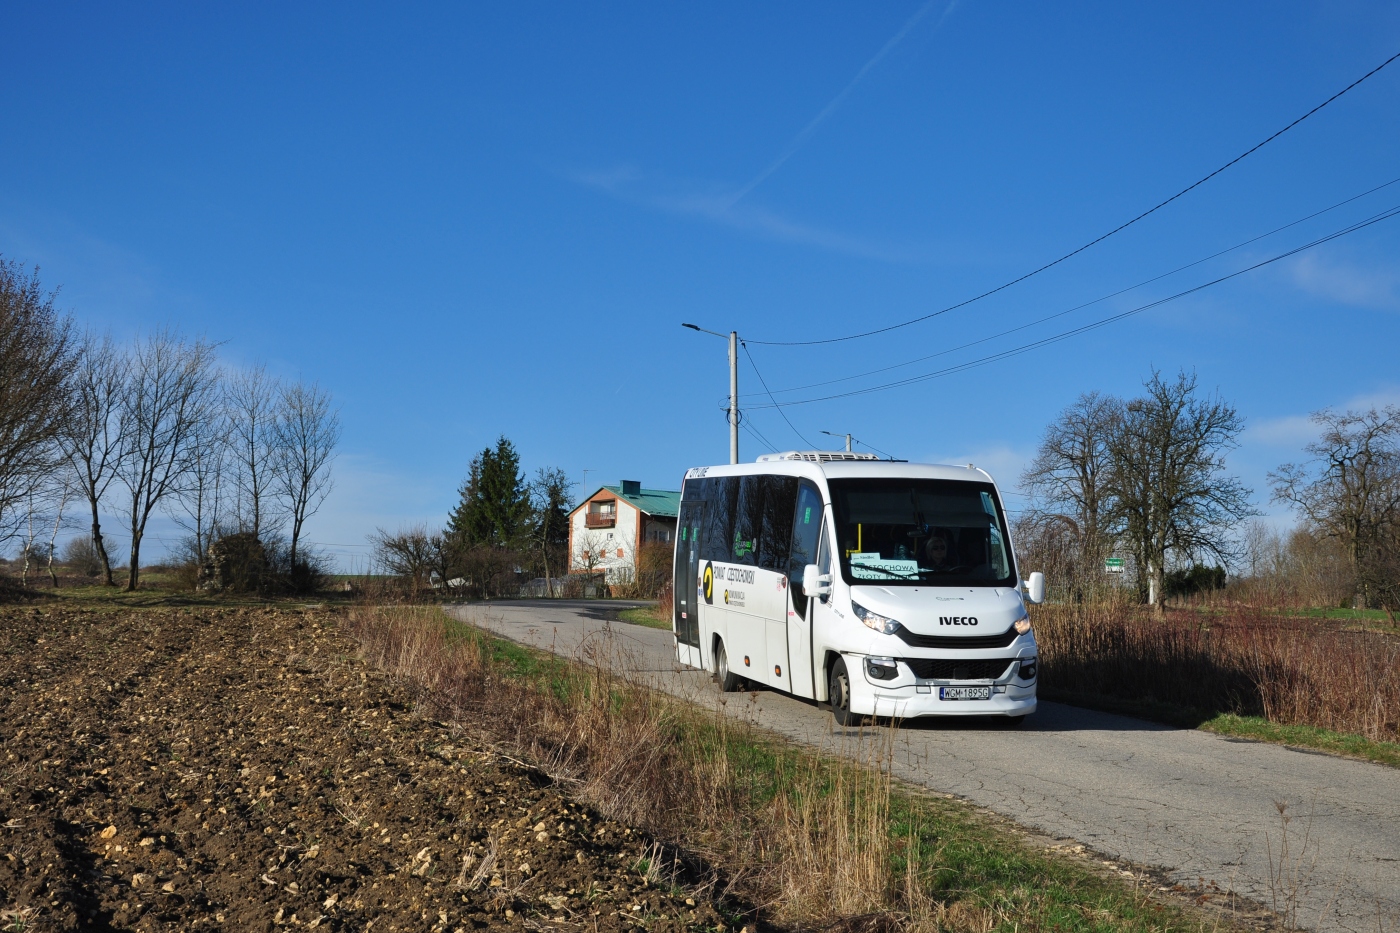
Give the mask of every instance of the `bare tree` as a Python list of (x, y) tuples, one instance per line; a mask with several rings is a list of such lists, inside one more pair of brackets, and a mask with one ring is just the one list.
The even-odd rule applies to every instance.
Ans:
[(61, 558), (62, 562), (81, 575), (89, 577), (96, 577), (100, 575), (102, 567), (95, 548), (89, 536), (81, 535), (70, 539), (64, 547)]
[(58, 436), (68, 414), (67, 377), (75, 362), (71, 323), (54, 308), (54, 293), (44, 293), (36, 271), (27, 272), (20, 264), (0, 258), (0, 542), (11, 535), (24, 518), (14, 510), (31, 499), (37, 486), (51, 475), (62, 455)]
[(1378, 590), (1386, 588), (1386, 581), (1377, 579), (1373, 569), (1389, 563), (1395, 537), (1400, 530), (1400, 409), (1389, 405), (1381, 410), (1339, 413), (1328, 409), (1314, 413), (1311, 419), (1322, 428), (1320, 439), (1305, 448), (1315, 459), (1309, 464), (1286, 464), (1270, 475), (1275, 500), (1289, 503), (1316, 529), (1342, 543), (1355, 580), (1355, 600), (1363, 606), (1375, 603)]
[(225, 389), (225, 402), (229, 427), (228, 440), (229, 455), (234, 471), (238, 528), (260, 537), (271, 531), (269, 506), (273, 498), (278, 454), (277, 422), (280, 388), (275, 380), (268, 376), (263, 366), (238, 372), (228, 379)]
[(567, 549), (569, 531), (568, 527), (569, 491), (573, 484), (562, 469), (541, 467), (537, 471), (535, 480), (529, 488), (534, 518), (531, 538), (540, 551), (546, 586), (547, 595), (551, 596), (555, 593), (552, 582), (550, 559), (552, 555), (562, 555)]
[(32, 488), (25, 505), (25, 512), (20, 533), (21, 541), (21, 586), (28, 586), (28, 575), (32, 564), (36, 563), (40, 556), (35, 551), (38, 531), (44, 525), (44, 518), (40, 513), (36, 493)]
[(408, 581), (415, 596), (428, 582), (442, 548), (442, 536), (437, 533), (431, 533), (421, 524), (392, 534), (379, 527), (370, 537), (376, 562), (387, 571)]
[(1121, 416), (1123, 403), (1118, 399), (1095, 392), (1084, 393), (1047, 428), (1036, 455), (1022, 476), (1022, 485), (1033, 495), (1035, 519), (1024, 527), (1066, 562), (1065, 569), (1079, 579), (1096, 571), (1100, 560), (1108, 554), (1112, 506), (1108, 477), (1112, 463), (1109, 446)]
[(1223, 473), (1225, 452), (1234, 448), (1244, 423), (1234, 408), (1218, 398), (1198, 398), (1196, 377), (1183, 372), (1169, 383), (1156, 370), (1145, 384), (1146, 396), (1127, 403), (1106, 447), (1112, 464), (1104, 488), (1112, 502), (1115, 528), (1130, 547), (1138, 569), (1138, 590), (1141, 601), (1158, 606), (1168, 559), (1212, 556), (1225, 563), (1232, 554), (1230, 535), (1236, 522), (1258, 513), (1249, 504), (1250, 490)]
[(331, 466), (340, 433), (339, 414), (331, 408), (329, 395), (317, 385), (299, 382), (281, 388), (274, 432), (278, 451), (276, 475), (277, 492), (285, 502), (291, 521), (290, 556), (292, 564), (296, 564), (299, 541), (306, 519), (315, 513), (333, 488)]
[(71, 477), (61, 476), (56, 480), (53, 492), (55, 508), (49, 538), (46, 549), (46, 568), (54, 588), (58, 588), (59, 582), (54, 566), (57, 549), (57, 537), (64, 524), (64, 513), (72, 494)]
[(150, 516), (168, 497), (182, 492), (201, 447), (201, 429), (215, 416), (217, 377), (213, 345), (200, 339), (191, 343), (168, 332), (160, 332), (139, 343), (132, 355), (130, 379), (122, 410), (127, 427), (119, 474), (129, 493), (128, 510), (131, 539), (127, 591), (136, 591), (139, 582), (140, 550)]
[(125, 424), (122, 405), (129, 369), (127, 356), (114, 345), (110, 337), (88, 333), (81, 339), (75, 368), (70, 379), (71, 409), (62, 429), (62, 445), (80, 491), (87, 501), (91, 516), (91, 543), (100, 562), (105, 585), (115, 585), (100, 521), (100, 508), (103, 496), (116, 476), (125, 447)]
[(228, 421), (215, 406), (211, 406), (208, 419), (196, 424), (192, 437), (186, 479), (177, 495), (168, 501), (169, 513), (173, 521), (189, 534), (192, 556), (198, 559), (204, 556), (213, 542), (225, 529), (227, 455), (230, 431)]
[(586, 530), (576, 537), (571, 562), (573, 568), (577, 568), (587, 575), (605, 574), (616, 563), (612, 553), (615, 549), (613, 542), (602, 532), (595, 530)]

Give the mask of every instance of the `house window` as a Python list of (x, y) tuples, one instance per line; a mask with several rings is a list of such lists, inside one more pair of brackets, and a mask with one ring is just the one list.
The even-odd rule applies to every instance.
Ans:
[(620, 559), (624, 557), (624, 551), (622, 548), (618, 548), (616, 552), (618, 558)]

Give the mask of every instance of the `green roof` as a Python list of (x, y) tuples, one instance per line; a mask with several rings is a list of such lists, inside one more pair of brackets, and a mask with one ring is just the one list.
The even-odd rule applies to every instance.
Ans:
[(621, 485), (608, 485), (602, 487), (635, 506), (642, 511), (652, 516), (673, 518), (677, 517), (681, 495), (680, 491), (649, 489), (642, 488), (637, 494), (623, 494)]

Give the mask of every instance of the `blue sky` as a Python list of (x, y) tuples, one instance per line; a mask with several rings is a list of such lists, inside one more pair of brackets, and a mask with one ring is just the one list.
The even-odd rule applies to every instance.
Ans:
[[(1102, 234), (1235, 157), (1400, 50), (1400, 8), (1393, 4), (1003, 4), (938, 1), (882, 4), (318, 5), (7, 5), (0, 14), (6, 141), (0, 148), (0, 255), (38, 265), (78, 320), (126, 337), (169, 323), (222, 342), (225, 361), (319, 381), (334, 393), (345, 425), (336, 492), (308, 530), (346, 565), (374, 527), (444, 519), (472, 454), (506, 433), (530, 467), (561, 466), (586, 490), (624, 477), (675, 489), (685, 467), (727, 460), (724, 343), (679, 327), (683, 320), (758, 340), (811, 340), (857, 332), (927, 314), (1012, 279)], [(901, 458), (985, 464), (1010, 489), (1048, 420), (1084, 390), (1131, 394), (1151, 369), (1188, 369), (1238, 407), (1250, 425), (1230, 463), (1267, 506), (1266, 471), (1300, 455), (1315, 408), (1400, 401), (1392, 350), (1400, 334), (1400, 218), (1091, 332), (1014, 358), (899, 388), (784, 409), (807, 440), (835, 445), (819, 431), (847, 432)], [(892, 375), (922, 374), (1090, 322), (1252, 264), (1400, 203), (1400, 183), (1165, 280), (970, 350), (953, 348), (1073, 307), (1214, 253), (1400, 177), (1400, 62), (1247, 159), (1107, 242), (996, 296), (886, 335), (818, 347), (749, 346), (770, 388), (827, 381), (950, 350)], [(807, 446), (773, 409), (751, 408), (748, 423), (780, 449)], [(747, 406), (767, 401), (746, 358), (740, 379)], [(768, 449), (745, 432), (744, 459)], [(866, 376), (834, 387), (859, 388), (888, 379)]]

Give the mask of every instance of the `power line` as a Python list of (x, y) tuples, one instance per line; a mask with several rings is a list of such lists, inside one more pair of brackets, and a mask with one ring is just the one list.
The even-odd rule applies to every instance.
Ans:
[(1318, 217), (1400, 182), (1400, 178), (1396, 178), (1301, 218), (1169, 271), (1076, 306), (979, 339), (917, 358), (851, 375), (804, 385), (774, 390), (768, 395), (782, 394), (846, 382), (924, 362), (1016, 333), (1122, 295), (1235, 251)]
[(1397, 53), (1284, 127), (1208, 174), (1136, 216), (1081, 246), (1040, 267), (973, 297), (928, 314), (899, 323), (868, 331), (844, 336), (804, 341), (751, 341), (759, 345), (784, 346), (811, 346), (853, 340), (885, 333), (921, 322), (976, 302), (1011, 287), (1053, 267), (1096, 245), (1138, 222), (1185, 195), (1236, 164), (1281, 136), (1367, 80), (1400, 57)]
[[(770, 401), (776, 408), (777, 403), (760, 372), (745, 342), (741, 338), (740, 343), (751, 365), (768, 395)], [(816, 447), (798, 431), (782, 409), (778, 408), (779, 413), (790, 428), (810, 450)]]
[(788, 402), (753, 406), (757, 408), (786, 407), (828, 401), (900, 387), (960, 372), (1008, 358), (1082, 334), (1187, 296), (1391, 218), (1400, 215), (1400, 204), (1335, 232), (1252, 265), (1175, 294), (1061, 333), (977, 359), (928, 373), (883, 384), (831, 395)]
[(886, 457), (886, 459), (892, 460), (896, 459), (890, 454), (868, 443), (853, 437), (853, 443), (860, 444), (869, 448), (873, 451)]
[(745, 421), (740, 421), (740, 427), (747, 431), (753, 436), (766, 446), (774, 453), (778, 453), (778, 448), (755, 428), (751, 426)]

